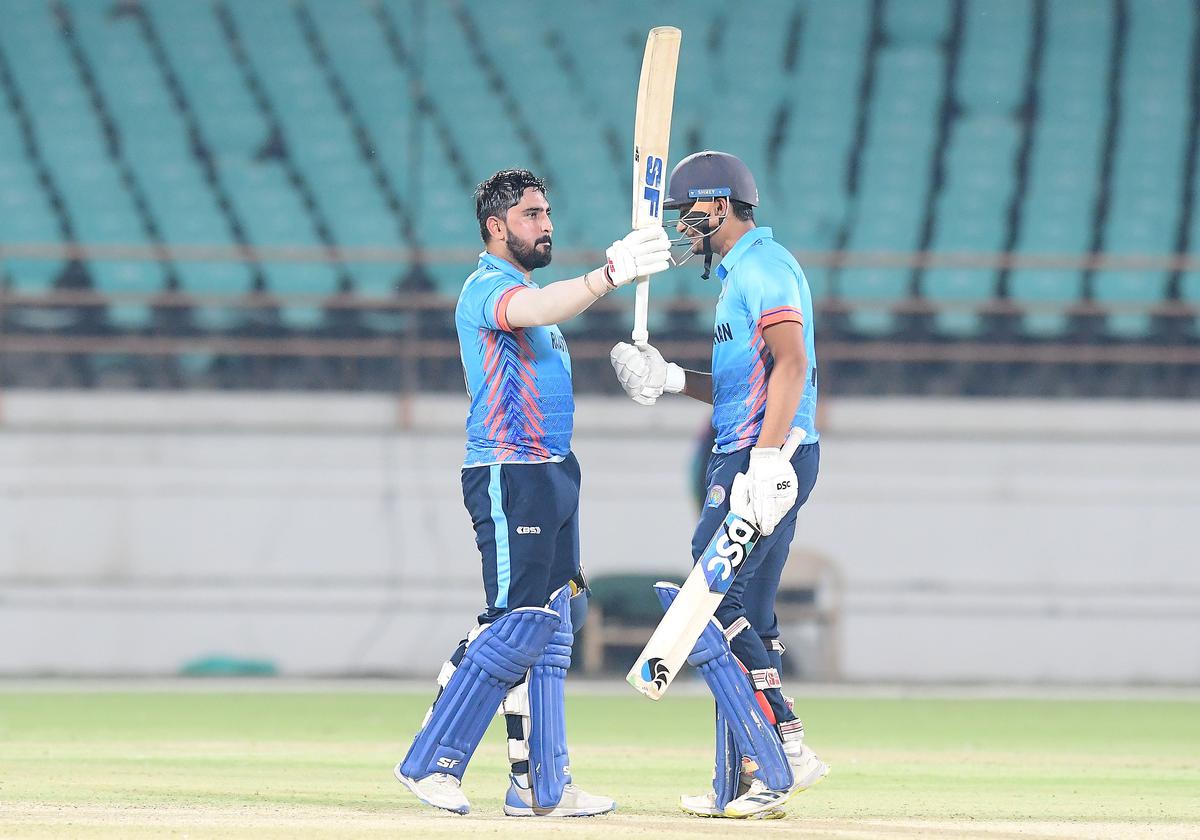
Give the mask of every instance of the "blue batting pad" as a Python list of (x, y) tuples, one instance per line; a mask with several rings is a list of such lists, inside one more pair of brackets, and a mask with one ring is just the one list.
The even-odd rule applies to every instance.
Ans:
[(461, 779), (469, 761), (507, 691), (521, 679), (543, 650), (560, 623), (560, 616), (549, 608), (518, 608), (503, 615), (484, 629), (469, 645), (460, 663), (433, 706), (429, 720), (417, 735), (401, 766), (402, 775), (418, 780), (437, 772), (449, 773)]
[(573, 635), (570, 585), (557, 591), (547, 606), (559, 615), (560, 623), (531, 669), (528, 691), (530, 710), (529, 761), (531, 785), (534, 803), (540, 808), (551, 808), (559, 804), (565, 785), (571, 782), (566, 735), (564, 700), (565, 676), (571, 662)]
[[(733, 655), (720, 623), (713, 617), (705, 628), (688, 658), (688, 663), (699, 669), (715, 699), (719, 710), (732, 731), (738, 751), (758, 766), (754, 773), (772, 790), (786, 790), (792, 786), (793, 776), (776, 729), (764, 716), (755, 696), (754, 688)], [(680, 590), (677, 585), (661, 583), (654, 587), (664, 609), (668, 609)]]
[(716, 797), (716, 807), (721, 810), (738, 795), (741, 766), (740, 754), (731, 729), (718, 706), (716, 714), (716, 750), (714, 770), (714, 790)]

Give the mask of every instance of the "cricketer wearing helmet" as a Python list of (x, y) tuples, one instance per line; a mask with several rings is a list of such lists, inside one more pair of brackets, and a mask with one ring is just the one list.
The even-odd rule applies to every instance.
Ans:
[(663, 229), (637, 229), (607, 249), (607, 265), (578, 277), (538, 287), (530, 275), (551, 262), (553, 225), (544, 182), (526, 170), (503, 170), (478, 186), (475, 209), (484, 243), (477, 270), (466, 279), (456, 307), (456, 323), (470, 403), (462, 487), (482, 561), (486, 608), (439, 675), (439, 693), (395, 776), (426, 804), (465, 815), (471, 806), (460, 788), (463, 773), (491, 718), (501, 707), (506, 717), (511, 775), (503, 813), (513, 816), (576, 816), (600, 814), (616, 809), (612, 799), (587, 793), (571, 783), (563, 705), (563, 683), (571, 658), (573, 633), (580, 626), (587, 593), (579, 561), (578, 515), (580, 468), (571, 448), (574, 407), (569, 353), (557, 324), (580, 313), (611, 290), (669, 267), (669, 242)]
[[(718, 732), (718, 767), (713, 790), (703, 796), (681, 797), (685, 811), (705, 816), (782, 817), (780, 807), (791, 795), (820, 781), (829, 770), (803, 742), (803, 726), (782, 693), (779, 674), (783, 649), (774, 612), (775, 594), (794, 533), (798, 508), (806, 501), (817, 477), (820, 447), (814, 421), (817, 387), (811, 294), (801, 268), (789, 252), (774, 240), (770, 227), (756, 227), (754, 212), (759, 197), (752, 173), (736, 156), (705, 150), (683, 159), (671, 172), (665, 209), (680, 211), (676, 227), (693, 254), (705, 256), (705, 278), (709, 274), (712, 256), (720, 257), (715, 272), (722, 288), (715, 312), (711, 375), (684, 369), (666, 361), (655, 348), (618, 343), (611, 352), (611, 362), (626, 393), (640, 404), (651, 405), (664, 393), (681, 393), (712, 405), (715, 443), (706, 474), (708, 494), (691, 546), (697, 559), (730, 510), (759, 529), (762, 536), (747, 557), (714, 616), (770, 718), (789, 765), (771, 778), (791, 781), (771, 789), (760, 774), (737, 773), (737, 762), (721, 760), (730, 743), (729, 726)], [(780, 450), (791, 428), (802, 429), (805, 438), (789, 461)], [(716, 689), (719, 715), (730, 700)], [(706, 642), (702, 636), (693, 658)]]

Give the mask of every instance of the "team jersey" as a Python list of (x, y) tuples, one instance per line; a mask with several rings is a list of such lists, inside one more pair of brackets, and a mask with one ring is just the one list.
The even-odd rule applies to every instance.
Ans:
[(768, 381), (774, 363), (763, 337), (763, 328), (789, 320), (802, 324), (808, 365), (804, 390), (793, 424), (806, 432), (805, 444), (819, 440), (814, 421), (817, 393), (817, 379), (811, 295), (803, 270), (789, 252), (773, 239), (771, 228), (756, 227), (743, 234), (715, 269), (723, 287), (716, 309), (712, 365), (714, 452), (733, 452), (756, 444), (764, 420)]
[(468, 392), (471, 400), (467, 422), (466, 467), (508, 462), (527, 463), (562, 460), (570, 451), (574, 408), (570, 359), (564, 338), (557, 326), (512, 328), (506, 319), (507, 303), (521, 288), (538, 288), (512, 264), (485, 251), (481, 254), (478, 269), (466, 279), (454, 314)]

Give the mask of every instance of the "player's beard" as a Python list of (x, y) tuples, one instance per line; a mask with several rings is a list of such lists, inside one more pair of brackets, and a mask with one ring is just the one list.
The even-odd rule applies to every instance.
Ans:
[[(510, 253), (519, 266), (528, 272), (549, 265), (552, 259), (552, 240), (550, 236), (543, 236), (528, 245), (516, 237), (510, 229), (506, 238), (506, 243)], [(544, 244), (544, 248), (539, 247)]]

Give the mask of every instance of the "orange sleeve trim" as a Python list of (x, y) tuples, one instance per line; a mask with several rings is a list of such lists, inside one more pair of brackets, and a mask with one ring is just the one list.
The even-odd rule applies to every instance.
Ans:
[(760, 329), (779, 323), (790, 321), (799, 323), (803, 326), (804, 322), (803, 315), (799, 310), (789, 306), (785, 306), (770, 310), (761, 315), (758, 324)]
[(496, 303), (494, 311), (494, 319), (500, 330), (508, 332), (512, 331), (507, 319), (507, 310), (511, 297), (525, 286), (520, 285), (514, 285), (502, 293)]

